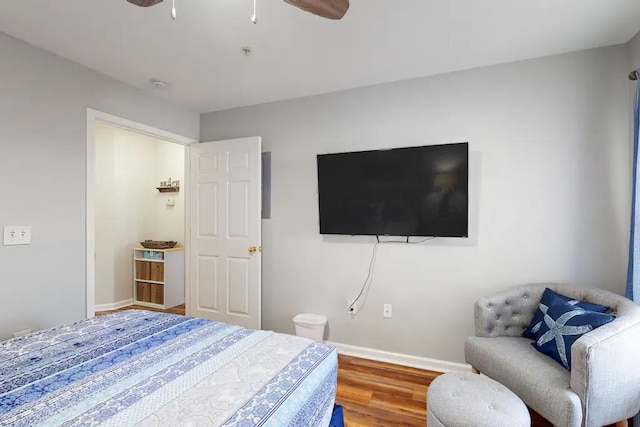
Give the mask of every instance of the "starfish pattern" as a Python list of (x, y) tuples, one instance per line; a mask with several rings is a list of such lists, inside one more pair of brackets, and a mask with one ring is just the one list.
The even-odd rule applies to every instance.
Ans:
[[(530, 330), (535, 334), (537, 334), (540, 329), (542, 325), (542, 319), (541, 321), (534, 325), (534, 327)], [(548, 306), (544, 304), (540, 303), (539, 306), (539, 310), (546, 316), (548, 310)], [(581, 301), (575, 300), (569, 300), (571, 301), (567, 301), (567, 303), (574, 306), (580, 302)]]
[(564, 337), (572, 335), (581, 335), (590, 331), (594, 328), (590, 325), (583, 325), (579, 326), (567, 325), (567, 322), (574, 317), (585, 313), (585, 309), (577, 308), (562, 314), (556, 321), (545, 312), (544, 321), (549, 330), (537, 339), (537, 345), (541, 346), (555, 339), (557, 351), (563, 365), (568, 369), (569, 368)]

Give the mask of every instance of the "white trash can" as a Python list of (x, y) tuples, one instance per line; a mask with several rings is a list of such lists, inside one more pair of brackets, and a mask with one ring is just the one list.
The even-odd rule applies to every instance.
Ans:
[(292, 319), (295, 325), (296, 335), (311, 339), (318, 342), (323, 342), (324, 332), (327, 321), (327, 316), (315, 314), (310, 314), (298, 314)]

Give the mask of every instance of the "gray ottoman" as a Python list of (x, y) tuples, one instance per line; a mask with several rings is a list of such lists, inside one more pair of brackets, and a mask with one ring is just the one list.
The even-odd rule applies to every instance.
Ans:
[(436, 378), (428, 388), (427, 399), (427, 427), (466, 427), (470, 426), (485, 427), (519, 427), (530, 426), (531, 422), (528, 410), (524, 403), (512, 392), (501, 384), (483, 375), (461, 372), (463, 373), (447, 373)]

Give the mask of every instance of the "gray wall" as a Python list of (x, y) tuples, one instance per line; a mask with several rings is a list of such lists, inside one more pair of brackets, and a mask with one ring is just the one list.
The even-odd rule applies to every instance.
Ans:
[[(272, 219), (263, 221), (263, 327), (293, 333), (292, 316), (303, 311), (328, 314), (330, 341), (463, 363), (463, 340), (473, 332), (472, 303), (479, 297), (526, 282), (555, 281), (608, 289), (620, 293), (624, 291), (629, 210), (629, 169), (627, 47), (618, 46), (497, 66), (202, 115), (201, 141), (261, 135), (265, 151), (272, 151)], [(356, 295), (366, 277), (374, 239), (366, 237), (331, 237), (318, 234), (316, 154), (334, 152), (454, 142), (470, 141), (471, 235), (468, 240), (440, 239), (418, 245), (384, 245), (379, 248), (373, 282), (362, 310), (354, 320), (347, 313), (347, 299)], [(393, 319), (382, 318), (382, 303), (393, 303)]]
[(629, 65), (629, 71), (640, 68), (640, 31), (627, 45), (628, 49)]
[(189, 137), (197, 137), (199, 133), (199, 114), (173, 105), (73, 63), (0, 33), (0, 181), (3, 187), (0, 205), (0, 225), (31, 225), (33, 229), (33, 245), (21, 247), (0, 247), (0, 339), (8, 337), (12, 332), (26, 328), (37, 329), (83, 319), (85, 315), (85, 184), (86, 108), (89, 107)]

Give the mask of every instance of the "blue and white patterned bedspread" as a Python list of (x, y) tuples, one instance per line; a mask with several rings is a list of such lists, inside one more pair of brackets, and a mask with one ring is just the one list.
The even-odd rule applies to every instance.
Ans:
[(298, 337), (266, 331), (255, 331), (203, 319), (137, 310), (129, 310), (43, 331), (0, 343), (0, 426), (129, 426), (315, 426), (328, 424), (327, 414), (334, 404), (337, 373), (337, 355), (334, 348)]

